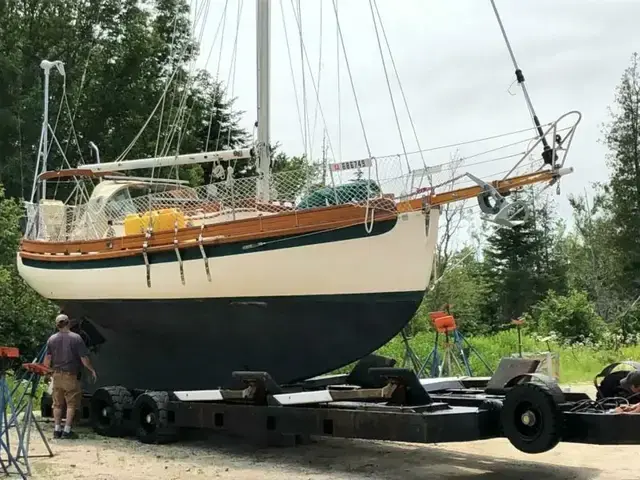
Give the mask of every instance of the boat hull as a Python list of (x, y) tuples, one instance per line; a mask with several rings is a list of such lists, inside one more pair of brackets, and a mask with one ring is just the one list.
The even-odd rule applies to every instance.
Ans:
[(437, 234), (439, 210), (410, 212), (368, 225), (360, 224), (340, 229), (265, 241), (206, 246), (204, 258), (197, 244), (181, 250), (179, 257), (172, 251), (150, 254), (148, 268), (140, 254), (96, 260), (45, 261), (18, 257), (18, 272), (37, 292), (57, 303), (87, 334), (90, 343), (96, 345), (92, 360), (100, 374), (98, 383), (86, 386), (89, 391), (102, 385), (122, 385), (126, 387), (160, 390), (191, 390), (226, 385), (233, 370), (267, 370), (279, 383), (288, 383), (323, 374), (350, 363), (376, 350), (400, 331), (413, 316), (421, 302), (430, 277)]
[(333, 370), (364, 356), (388, 342), (413, 316), (423, 297), (424, 291), (402, 293), (279, 297), (243, 299), (214, 299), (154, 301), (60, 301), (62, 308), (74, 318), (91, 319), (89, 325), (84, 321), (82, 327), (91, 341), (99, 343), (92, 357), (99, 376), (98, 384), (85, 384), (88, 391), (103, 385), (122, 385), (126, 387), (156, 390), (196, 390), (230, 385), (231, 372), (239, 370), (269, 371), (277, 382), (286, 383), (301, 380)]

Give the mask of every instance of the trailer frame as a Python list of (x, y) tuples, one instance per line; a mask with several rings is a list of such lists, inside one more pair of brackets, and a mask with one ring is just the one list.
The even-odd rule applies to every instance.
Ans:
[[(234, 388), (190, 391), (154, 392), (106, 386), (83, 398), (80, 415), (101, 435), (122, 437), (134, 436), (143, 443), (155, 444), (176, 442), (185, 430), (204, 429), (242, 436), (252, 441), (294, 445), (315, 436), (423, 443), (464, 442), (506, 437), (517, 450), (533, 454), (551, 450), (560, 442), (595, 444), (640, 444), (640, 415), (622, 415), (610, 413), (617, 401), (605, 399), (595, 403), (587, 394), (563, 391), (554, 379), (536, 372), (539, 359), (503, 358), (492, 377), (418, 378), (413, 371), (394, 367), (395, 361), (371, 354), (359, 362), (350, 374), (322, 376), (292, 385), (279, 386), (267, 372), (233, 372)], [(43, 417), (47, 407), (43, 397)]]

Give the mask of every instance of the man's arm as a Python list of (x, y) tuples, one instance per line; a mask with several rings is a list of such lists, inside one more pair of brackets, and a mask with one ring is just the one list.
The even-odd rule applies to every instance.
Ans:
[(95, 382), (97, 378), (97, 374), (92, 366), (88, 357), (81, 357), (81, 360), (83, 364), (91, 373), (93, 377), (94, 382)]
[(90, 361), (89, 356), (89, 351), (81, 337), (77, 337), (79, 338), (77, 345), (79, 355), (82, 363), (86, 369), (90, 371), (93, 377), (94, 382), (96, 381), (97, 375)]
[(47, 368), (51, 368), (51, 355), (49, 345), (49, 341), (47, 341), (46, 350), (45, 355), (43, 361), (43, 365), (47, 367)]

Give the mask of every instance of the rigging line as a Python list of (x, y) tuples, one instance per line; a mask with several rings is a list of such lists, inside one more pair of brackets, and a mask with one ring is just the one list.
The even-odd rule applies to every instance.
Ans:
[[(207, 136), (205, 143), (205, 151), (208, 151), (211, 134), (214, 113), (216, 112), (216, 105), (217, 97), (220, 93), (219, 83), (217, 77), (218, 73), (217, 72), (215, 82), (215, 94), (213, 103), (209, 118)], [(228, 5), (228, 0), (225, 0), (225, 4), (223, 10), (215, 35), (205, 64), (205, 69), (208, 64), (213, 51), (214, 46), (221, 28), (223, 21), (226, 17)], [(221, 45), (220, 47), (222, 51), (222, 44), (223, 40), (221, 37)], [(218, 70), (219, 68), (219, 62), (218, 64)]]
[[(160, 106), (162, 101), (162, 97), (165, 96), (173, 80), (179, 69), (174, 69), (174, 70), (160, 98), (154, 107), (152, 111), (143, 125), (130, 143), (120, 155), (116, 158), (116, 162), (123, 161), (126, 156), (131, 150), (135, 144), (147, 127), (151, 121), (151, 120)], [(181, 50), (180, 55), (184, 54), (186, 50), (189, 45), (189, 42), (185, 42), (185, 44)]]
[[(315, 80), (313, 74), (311, 74), (311, 79), (312, 85), (316, 94), (316, 98), (318, 99), (318, 106), (319, 110), (325, 129), (327, 128), (327, 124), (321, 102), (319, 100), (319, 93), (315, 83)], [(335, 155), (331, 139), (329, 135), (327, 135), (327, 139), (328, 147), (332, 155), (335, 159)], [(312, 72), (311, 67), (306, 49), (303, 42), (304, 56), (306, 60), (307, 68)], [(294, 18), (296, 18), (297, 23), (297, 18), (294, 14)], [(299, 24), (297, 28), (300, 28)]]
[[(239, 0), (237, 17), (236, 32), (232, 57), (232, 65), (230, 74), (228, 82), (231, 86), (231, 93), (230, 98), (233, 99), (235, 94), (235, 83), (237, 68), (237, 63), (238, 41), (240, 25), (241, 16), (243, 7), (243, 0)], [(227, 147), (232, 148), (231, 142), (232, 126), (231, 122), (232, 118), (231, 119), (232, 114), (230, 112), (229, 118), (229, 122), (227, 142)]]
[[(306, 82), (306, 77), (304, 65), (305, 64), (304, 59), (305, 55), (302, 20), (301, 0), (297, 0), (298, 21), (299, 27), (298, 31), (299, 36), (302, 82), (302, 98), (303, 110), (304, 132), (304, 154), (307, 159), (309, 158), (309, 125), (307, 99)], [(293, 0), (292, 1), (292, 7), (293, 5)]]
[[(338, 123), (338, 147), (339, 161), (342, 161), (342, 126), (341, 103), (341, 93), (340, 70), (340, 52), (339, 35), (339, 31), (336, 24), (336, 41), (337, 75), (337, 93)], [(336, 0), (336, 13), (338, 10), (338, 5)]]
[[(229, 75), (227, 78), (227, 88), (230, 84), (232, 91), (230, 98), (233, 99), (233, 93), (235, 90), (235, 85), (231, 85), (232, 75), (235, 83), (235, 77), (236, 67), (238, 60), (238, 36), (240, 29), (240, 18), (241, 18), (243, 2), (240, 0), (238, 3), (238, 12), (236, 18), (236, 30), (233, 43), (233, 48), (231, 52), (231, 60), (229, 63)], [(222, 131), (224, 126), (222, 121), (218, 117), (218, 135), (216, 139), (216, 150), (220, 150), (220, 139), (222, 136)], [(227, 147), (231, 142), (231, 116), (229, 116), (229, 123), (227, 127)], [(222, 58), (222, 40), (220, 46), (220, 58)], [(220, 61), (218, 64), (218, 70), (220, 67)]]
[[(323, 51), (322, 47), (323, 43), (323, 2), (319, 2), (320, 7), (319, 18), (319, 47), (318, 70), (318, 90), (320, 91), (321, 86), (322, 60), (322, 55)], [(313, 129), (311, 135), (310, 149), (308, 162), (310, 162), (313, 157), (313, 148), (317, 124), (318, 114), (318, 104), (319, 100), (317, 100), (314, 111)]]
[[(56, 131), (62, 110), (63, 107), (64, 97), (66, 90), (66, 71), (63, 76), (62, 91), (58, 111), (56, 116), (56, 120), (53, 128), (54, 132)], [(53, 147), (53, 144), (50, 144), (46, 154), (48, 158)], [(47, 123), (47, 128), (49, 125)]]
[[(176, 144), (175, 156), (177, 156), (179, 151), (179, 147), (183, 137), (185, 125), (184, 115), (188, 111), (188, 116), (186, 122), (187, 125), (196, 101), (194, 99), (190, 108), (186, 107), (189, 97), (190, 90), (196, 80), (193, 73), (195, 69), (196, 59), (194, 58), (190, 61), (189, 70), (186, 74), (186, 81), (176, 117), (169, 142), (165, 144), (166, 148), (161, 153), (163, 156), (168, 155), (171, 143), (177, 132), (178, 136)], [(204, 16), (206, 17), (210, 3), (208, 1), (203, 3), (200, 10), (196, 12), (196, 17), (193, 28), (195, 33), (195, 27), (204, 11)], [(204, 21), (199, 35), (198, 42), (201, 42), (205, 28)], [(179, 168), (175, 166), (170, 166), (169, 175), (174, 171), (174, 167), (178, 172)]]
[[(63, 77), (62, 92), (59, 105), (58, 112), (56, 116), (56, 120), (53, 129), (52, 134), (54, 137), (57, 130), (57, 128), (66, 95), (66, 71)], [(62, 148), (59, 146), (61, 154), (62, 152), (61, 168), (64, 168), (64, 164), (66, 157), (63, 152)], [(48, 147), (47, 153), (46, 154), (48, 159), (55, 143), (51, 142)], [(54, 197), (57, 193), (59, 183), (58, 179), (54, 191)], [(47, 121), (46, 129), (51, 130), (51, 125)], [(71, 168), (68, 161), (69, 168)], [(57, 138), (56, 141), (57, 144)]]
[(421, 158), (424, 166), (426, 169), (426, 162), (422, 153), (419, 139), (413, 119), (409, 108), (408, 103), (396, 65), (391, 49), (383, 22), (377, 4), (377, 0), (372, 0), (377, 14), (384, 40), (388, 50), (391, 62), (399, 87), (412, 129), (418, 149), (421, 153)]
[[(162, 103), (156, 139), (156, 144), (154, 150), (154, 158), (157, 158), (158, 154), (158, 150), (160, 142), (160, 138), (163, 126), (164, 118), (164, 113), (166, 100), (166, 96), (162, 96)], [(172, 61), (173, 66), (175, 69), (175, 63), (173, 54), (175, 45), (175, 41), (177, 26), (177, 13), (174, 14), (173, 29), (171, 37), (171, 42), (169, 50), (169, 56)], [(155, 164), (152, 168), (151, 177), (154, 178), (155, 174)], [(169, 80), (167, 78), (167, 83)], [(177, 11), (177, 5), (176, 8)]]
[[(175, 134), (178, 125), (184, 115), (184, 105), (189, 88), (189, 74), (185, 73), (187, 82), (184, 88), (184, 96), (179, 105), (174, 119), (176, 119), (171, 129), (171, 136), (164, 144), (160, 155), (167, 155), (171, 143)], [(194, 23), (196, 26), (205, 8), (204, 2), (200, 9), (196, 11)], [(180, 68), (175, 68), (174, 72), (165, 89), (163, 96), (165, 95), (177, 71), (183, 72)], [(148, 121), (142, 128), (139, 134), (143, 132), (146, 127), (155, 113), (155, 111), (160, 104), (160, 101), (149, 117)], [(185, 44), (177, 56), (180, 57), (185, 53), (189, 45), (189, 42), (185, 42)], [(173, 102), (177, 93), (178, 85), (175, 85), (173, 98), (172, 99), (172, 106), (171, 110), (173, 110)], [(128, 153), (134, 145), (137, 139), (134, 139), (126, 153)], [(196, 60), (192, 60), (191, 70), (193, 68)], [(177, 13), (173, 20), (177, 23)], [(201, 35), (204, 33), (204, 26), (203, 24)], [(208, 8), (208, 1), (206, 5)], [(162, 101), (163, 97), (159, 99)]]
[(373, 6), (372, 0), (369, 0), (370, 9), (375, 31), (377, 42), (386, 82), (389, 93), (397, 128), (406, 162), (409, 174), (411, 171), (411, 167), (409, 161), (400, 123), (394, 99), (386, 64), (384, 57), (377, 24)]
[[(197, 99), (192, 98), (192, 103), (189, 109), (186, 121), (184, 121), (184, 116), (181, 124), (180, 124), (178, 140), (176, 146), (176, 157), (178, 154), (180, 145), (184, 136), (184, 130), (188, 125)], [(196, 78), (194, 74), (196, 63), (196, 58), (194, 58), (190, 67), (189, 77), (191, 81), (188, 83), (188, 87), (185, 90), (185, 106), (187, 102), (190, 90), (196, 82)], [(203, 22), (197, 43), (201, 43), (204, 35), (205, 27), (206, 22)], [(204, 12), (205, 20), (211, 3), (207, 0)], [(177, 172), (179, 171), (179, 167), (175, 166)], [(195, 32), (195, 22), (194, 24), (194, 34)]]
[[(216, 83), (220, 84), (219, 83), (220, 68), (222, 63), (222, 56), (224, 41), (224, 36), (226, 28), (227, 17), (226, 12), (223, 18), (220, 47), (216, 72)], [(218, 129), (216, 141), (216, 145), (215, 149), (216, 151), (220, 149), (220, 141), (222, 134), (223, 125), (219, 118), (216, 118), (218, 125)], [(232, 52), (232, 58), (230, 64), (230, 71), (233, 67), (233, 58), (235, 57), (237, 50), (237, 41)], [(239, 26), (239, 17), (236, 23), (236, 40), (237, 37)], [(215, 111), (220, 113), (220, 109), (216, 108)], [(220, 100), (222, 101), (222, 97)]]
[(282, 22), (283, 22), (283, 27), (289, 62), (290, 72), (292, 80), (296, 105), (297, 114), (300, 128), (301, 138), (304, 146), (304, 130), (299, 101), (298, 94), (293, 67), (291, 52), (286, 24), (284, 11), (283, 2), (279, 2), (280, 6)]
[(364, 139), (369, 157), (370, 159), (372, 156), (372, 154), (360, 108), (356, 93), (350, 66), (346, 50), (338, 16), (338, 13), (336, 5), (336, 0), (332, 0), (333, 5), (336, 18), (336, 23), (341, 44), (345, 59), (345, 65), (346, 65), (355, 102), (361, 127), (363, 132)]
[[(65, 140), (65, 148), (64, 153), (66, 154), (71, 133), (73, 133), (80, 156), (80, 160), (84, 163), (83, 157), (81, 151), (74, 126), (75, 119), (80, 102), (80, 97), (85, 85), (86, 77), (91, 56), (92, 53), (96, 47), (96, 37), (92, 38), (91, 46), (88, 52), (81, 78), (79, 90), (76, 96), (74, 109), (70, 119), (72, 131)], [(99, 21), (101, 10), (98, 6), (94, 24)], [(70, 112), (70, 108), (67, 101), (67, 107)]]
[[(418, 151), (408, 152), (409, 155), (420, 153), (426, 153), (449, 148), (462, 146), (485, 141), (492, 140), (517, 134), (526, 132), (531, 130), (535, 130), (535, 127), (530, 127), (528, 128), (504, 134), (500, 134), (496, 135), (473, 140), (450, 144), (443, 145), (429, 148)], [(388, 155), (377, 157), (379, 160), (389, 158), (396, 157), (397, 153)], [(524, 139), (526, 140), (521, 140), (521, 142), (528, 141), (531, 139)], [(429, 166), (426, 168), (432, 168), (439, 165), (437, 165), (430, 167)], [(550, 123), (543, 126), (550, 126)], [(443, 166), (444, 164), (438, 164)]]
[(525, 100), (534, 124), (537, 127), (538, 133), (542, 141), (545, 151), (549, 151), (550, 149), (543, 132), (538, 118), (535, 112), (532, 102), (525, 84), (525, 79), (523, 73), (519, 67), (513, 50), (496, 5), (495, 0), (490, 0), (494, 12), (514, 67), (517, 80), (522, 89)]
[[(69, 135), (66, 140), (65, 148), (64, 153), (66, 154), (70, 139), (72, 133), (78, 151), (79, 157), (81, 164), (85, 163), (79, 143), (76, 130), (74, 126), (74, 121), (77, 110), (78, 103), (76, 103), (76, 108), (73, 115), (69, 104), (68, 97), (66, 90), (63, 94), (63, 99), (65, 103), (67, 112), (69, 116), (70, 126), (71, 133)], [(77, 97), (78, 100), (82, 89), (82, 82)], [(84, 80), (84, 72), (82, 77)], [(85, 68), (85, 74), (86, 72), (86, 66)]]

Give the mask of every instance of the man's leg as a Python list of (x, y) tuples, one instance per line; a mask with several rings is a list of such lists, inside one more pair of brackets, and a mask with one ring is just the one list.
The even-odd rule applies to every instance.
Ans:
[(80, 402), (82, 395), (81, 387), (80, 383), (75, 376), (67, 376), (65, 398), (67, 406), (66, 415), (66, 420), (63, 435), (64, 438), (76, 438), (75, 432), (72, 435), (72, 426), (76, 410)]
[(53, 404), (54, 426), (54, 438), (60, 438), (62, 431), (61, 423), (62, 419), (63, 408), (62, 408), (65, 397), (65, 392), (61, 385), (60, 374), (54, 374), (52, 380), (52, 396)]

